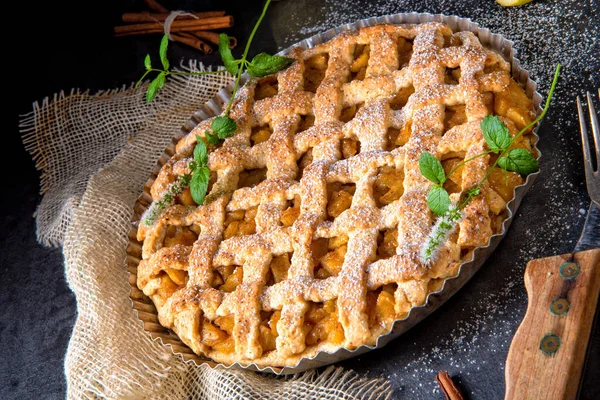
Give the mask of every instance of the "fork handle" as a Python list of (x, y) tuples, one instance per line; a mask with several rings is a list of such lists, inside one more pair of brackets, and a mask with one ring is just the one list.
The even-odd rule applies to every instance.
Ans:
[(572, 254), (568, 254), (530, 261), (525, 269), (525, 285), (528, 295), (528, 306), (526, 314), (513, 339), (509, 349), (505, 370), (506, 388), (505, 400), (548, 399), (566, 400), (576, 398), (600, 290), (600, 248)]

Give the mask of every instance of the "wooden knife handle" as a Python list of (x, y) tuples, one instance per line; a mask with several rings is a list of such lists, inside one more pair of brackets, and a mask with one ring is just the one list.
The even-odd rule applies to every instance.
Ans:
[(505, 400), (548, 399), (557, 400), (576, 399), (591, 329), (600, 291), (600, 248), (572, 254), (568, 254), (530, 261), (525, 270), (525, 285), (528, 295), (528, 306), (526, 314), (513, 339), (508, 354), (505, 373), (506, 385)]

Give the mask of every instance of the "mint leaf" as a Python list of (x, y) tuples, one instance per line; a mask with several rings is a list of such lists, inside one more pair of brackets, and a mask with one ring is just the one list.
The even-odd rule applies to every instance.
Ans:
[(497, 116), (487, 115), (482, 121), (480, 125), (484, 138), (489, 148), (492, 152), (497, 153), (506, 149), (511, 145), (511, 136), (507, 127)]
[(539, 170), (539, 163), (527, 150), (520, 148), (510, 150), (505, 156), (498, 158), (498, 165), (504, 170), (517, 172), (522, 175), (528, 175)]
[(148, 87), (146, 94), (146, 102), (149, 103), (154, 99), (157, 93), (157, 92), (164, 84), (165, 77), (164, 73), (160, 73), (154, 80), (152, 80)]
[(441, 164), (430, 152), (424, 151), (419, 159), (419, 168), (422, 175), (429, 180), (437, 184), (442, 184), (445, 182), (446, 178), (444, 170)]
[(190, 192), (194, 201), (199, 205), (203, 204), (203, 202), (207, 192), (210, 175), (210, 171), (208, 167), (202, 166), (194, 171), (190, 184)]
[(153, 100), (156, 95), (158, 89), (156, 80), (153, 80), (149, 85), (146, 94), (146, 102), (149, 103)]
[(271, 55), (263, 52), (254, 57), (247, 67), (247, 72), (254, 77), (262, 77), (276, 73), (283, 69), (295, 61), (293, 58)]
[(152, 68), (151, 63), (151, 59), (149, 54), (147, 54), (144, 60), (144, 64), (145, 68), (147, 71), (151, 69)]
[(230, 40), (227, 34), (221, 33), (219, 36), (219, 43), (218, 47), (220, 56), (227, 71), (233, 75), (237, 75), (239, 62), (236, 62), (232, 54), (229, 46)]
[(157, 82), (158, 80), (158, 89), (160, 89), (164, 86), (166, 79), (166, 74), (165, 72), (161, 72), (155, 79)]
[(440, 186), (437, 185), (432, 187), (427, 195), (427, 204), (431, 211), (437, 215), (441, 215), (445, 214), (448, 210), (451, 203), (448, 192)]
[(207, 140), (207, 142), (211, 145), (215, 145), (215, 146), (219, 144), (219, 139), (217, 135), (213, 134), (211, 134), (207, 129), (205, 132), (205, 136)]
[(169, 68), (169, 62), (167, 58), (167, 50), (169, 41), (169, 37), (165, 34), (162, 39), (161, 42), (159, 50), (160, 59), (163, 66), (164, 70), (168, 70)]
[(193, 155), (195, 160), (198, 164), (199, 165), (203, 166), (207, 164), (208, 160), (208, 153), (206, 145), (202, 139), (197, 135), (196, 134), (197, 143), (194, 149)]
[(213, 131), (218, 137), (220, 139), (224, 139), (229, 137), (233, 135), (237, 129), (237, 125), (235, 121), (231, 118), (226, 116), (220, 116), (215, 118), (212, 122), (211, 127)]

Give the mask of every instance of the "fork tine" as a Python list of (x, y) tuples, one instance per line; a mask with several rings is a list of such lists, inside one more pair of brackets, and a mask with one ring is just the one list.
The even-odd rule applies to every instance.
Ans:
[(585, 121), (585, 115), (582, 108), (579, 96), (577, 96), (577, 105), (579, 117), (580, 125), (580, 129), (581, 133), (584, 157), (584, 167), (585, 165), (586, 179), (592, 172), (591, 157), (588, 138), (587, 129)]
[(600, 170), (600, 128), (598, 124), (598, 120), (592, 100), (592, 97), (588, 91), (587, 94), (587, 98), (589, 111), (590, 115), (591, 125), (595, 146), (596, 160), (597, 170)]

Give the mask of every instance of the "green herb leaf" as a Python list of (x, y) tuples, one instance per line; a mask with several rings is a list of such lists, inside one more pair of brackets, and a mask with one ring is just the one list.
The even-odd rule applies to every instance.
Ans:
[(160, 89), (164, 86), (166, 79), (166, 73), (164, 72), (162, 72), (155, 78), (158, 82), (158, 89)]
[(220, 139), (224, 139), (229, 137), (233, 135), (237, 129), (237, 125), (235, 121), (231, 118), (226, 116), (220, 116), (215, 118), (212, 122), (211, 127), (213, 131), (218, 137)]
[(539, 170), (539, 163), (527, 150), (520, 148), (510, 150), (505, 156), (498, 159), (498, 165), (505, 170), (517, 172), (522, 175), (527, 175), (535, 172)]
[(239, 66), (239, 62), (236, 62), (231, 52), (230, 46), (230, 40), (227, 34), (221, 33), (219, 36), (219, 43), (218, 47), (220, 56), (227, 71), (233, 75), (237, 74)]
[(206, 145), (202, 139), (197, 135), (196, 134), (197, 143), (194, 149), (193, 155), (195, 160), (198, 164), (203, 166), (207, 164), (208, 160), (208, 153)]
[(212, 145), (216, 145), (215, 146), (219, 144), (219, 139), (217, 135), (213, 134), (211, 134), (207, 129), (205, 132), (205, 136), (207, 140), (208, 144)]
[(165, 34), (162, 39), (161, 42), (159, 50), (160, 59), (163, 66), (164, 70), (168, 70), (170, 65), (167, 56), (167, 50), (169, 41), (169, 37)]
[(248, 63), (247, 72), (254, 77), (262, 77), (276, 73), (283, 69), (295, 61), (293, 58), (284, 57), (275, 55), (270, 55), (264, 52), (255, 56), (249, 64)]
[(497, 116), (487, 115), (482, 121), (480, 125), (484, 138), (489, 148), (492, 152), (497, 153), (506, 149), (511, 145), (511, 136), (507, 127)]
[(438, 215), (444, 215), (448, 210), (451, 203), (450, 198), (448, 193), (445, 189), (440, 186), (435, 185), (431, 188), (427, 196), (427, 204), (431, 211)]
[[(146, 94), (146, 102), (149, 103), (154, 99), (156, 95), (158, 90), (161, 88), (164, 83), (164, 75), (165, 74), (161, 73), (153, 80), (151, 82), (148, 87)], [(163, 75), (162, 80), (161, 79), (161, 75)]]
[(190, 192), (194, 201), (199, 205), (203, 204), (203, 202), (207, 192), (210, 175), (210, 171), (208, 167), (202, 166), (194, 171), (190, 184)]
[(437, 184), (442, 184), (445, 182), (446, 178), (444, 170), (441, 164), (430, 152), (424, 151), (419, 159), (419, 168), (422, 175), (429, 180)]
[(151, 63), (151, 59), (149, 54), (147, 54), (144, 61), (144, 65), (146, 70), (149, 71), (151, 69), (152, 69)]

